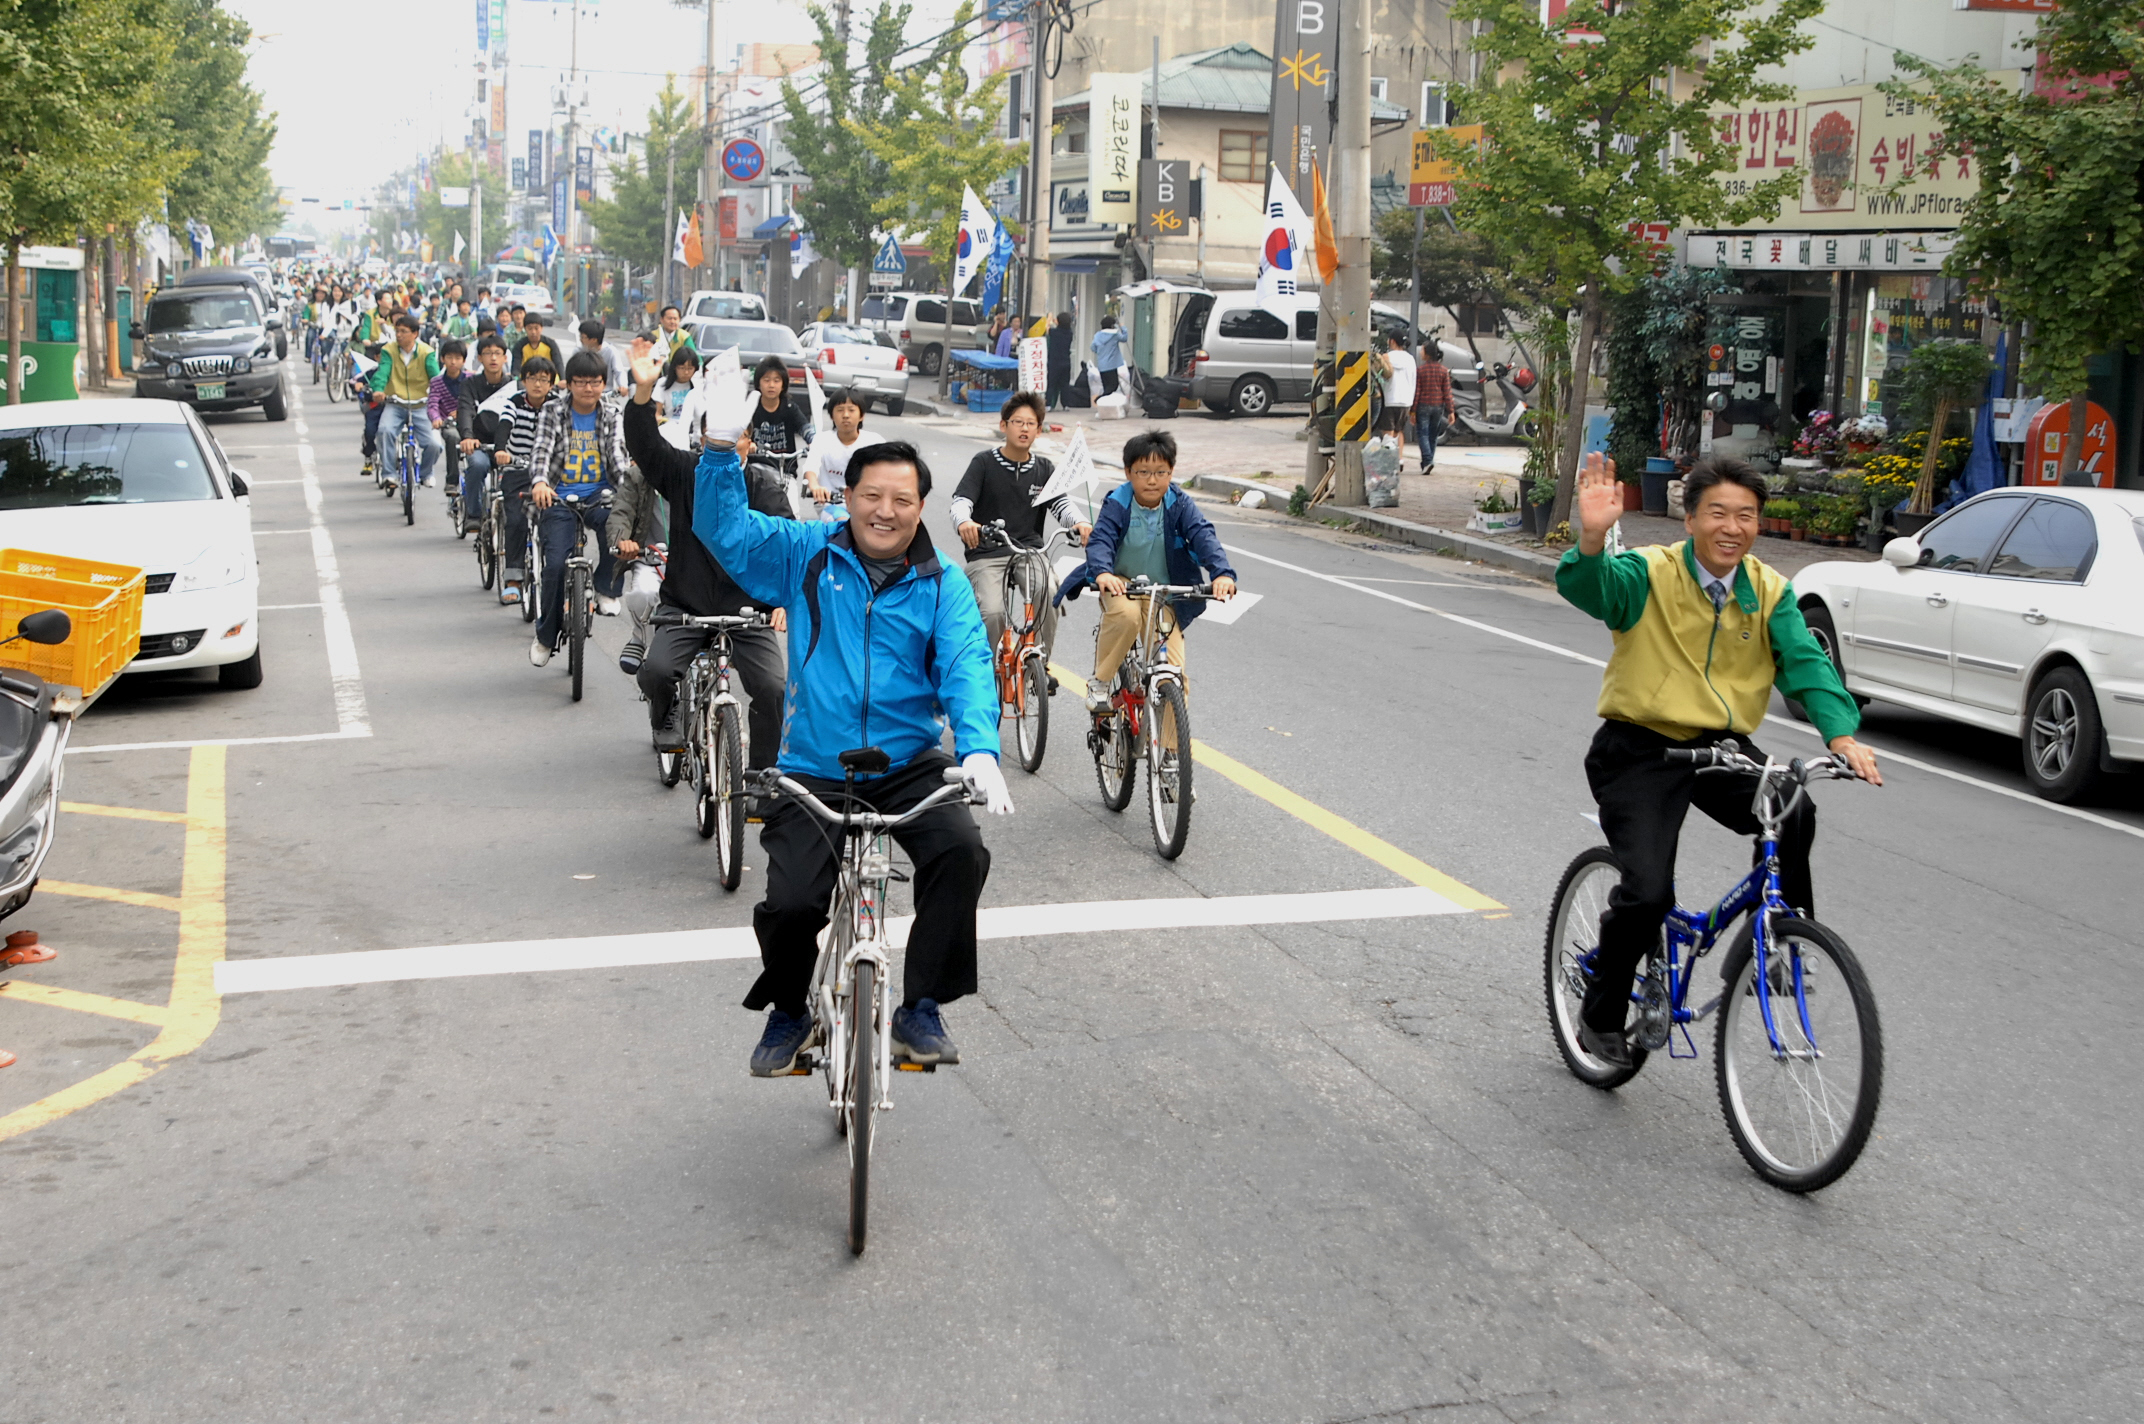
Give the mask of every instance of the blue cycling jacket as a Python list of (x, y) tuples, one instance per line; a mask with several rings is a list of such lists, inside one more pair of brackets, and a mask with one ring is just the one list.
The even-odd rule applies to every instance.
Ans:
[(749, 507), (743, 470), (733, 450), (704, 449), (697, 470), (692, 530), (719, 564), (754, 601), (788, 610), (788, 677), (778, 766), (785, 772), (841, 780), (840, 752), (873, 745), (886, 751), (895, 771), (941, 744), (943, 728), (950, 722), (960, 758), (976, 752), (999, 755), (999, 705), (987, 639), (972, 587), (961, 569), (943, 565), (920, 526), (907, 553), (910, 567), (877, 594), (851, 543), (848, 522), (803, 522), (770, 518)]

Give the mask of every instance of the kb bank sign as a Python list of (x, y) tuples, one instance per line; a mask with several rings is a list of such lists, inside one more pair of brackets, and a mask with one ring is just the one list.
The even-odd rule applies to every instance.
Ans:
[(1335, 74), (1337, 5), (1345, 0), (1278, 0), (1271, 107), (1270, 154), (1307, 211), (1312, 206), (1312, 167), (1324, 163), (1332, 135), (1332, 103)]

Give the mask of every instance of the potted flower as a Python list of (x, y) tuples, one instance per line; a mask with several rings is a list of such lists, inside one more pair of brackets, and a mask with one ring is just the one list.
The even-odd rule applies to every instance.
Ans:
[(1522, 528), (1524, 517), (1511, 498), (1505, 496), (1503, 480), (1487, 482), (1487, 492), (1476, 501), (1476, 513), (1468, 524), (1471, 529), (1484, 533), (1503, 533), (1517, 531)]
[(1550, 512), (1554, 502), (1556, 486), (1553, 477), (1538, 475), (1526, 482), (1523, 513), (1526, 532), (1544, 538), (1549, 531)]
[(1787, 537), (1791, 529), (1793, 517), (1799, 507), (1794, 500), (1783, 498), (1772, 498), (1762, 505), (1760, 516), (1760, 527), (1764, 534), (1777, 537)]
[(1835, 465), (1842, 451), (1844, 441), (1841, 431), (1842, 423), (1832, 411), (1814, 410), (1792, 444), (1791, 455), (1800, 460), (1815, 460), (1824, 465)]
[(1792, 499), (1793, 511), (1789, 517), (1789, 537), (1795, 541), (1807, 541), (1812, 521), (1816, 511), (1814, 499), (1808, 496)]

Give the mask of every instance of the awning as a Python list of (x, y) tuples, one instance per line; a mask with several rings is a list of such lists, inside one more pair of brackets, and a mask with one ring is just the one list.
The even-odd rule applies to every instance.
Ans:
[(792, 216), (784, 214), (767, 219), (756, 226), (752, 235), (754, 240), (764, 240), (781, 235), (794, 220)]
[(1090, 274), (1100, 271), (1102, 258), (1090, 256), (1075, 256), (1062, 258), (1052, 258), (1050, 264), (1056, 272), (1078, 274)]

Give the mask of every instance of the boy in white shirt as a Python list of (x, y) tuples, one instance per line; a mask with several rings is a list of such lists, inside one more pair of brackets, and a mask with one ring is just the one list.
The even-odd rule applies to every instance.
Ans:
[(808, 493), (823, 509), (838, 509), (845, 504), (846, 472), (851, 454), (858, 449), (877, 442), (877, 438), (862, 429), (863, 407), (854, 395), (844, 391), (832, 397), (827, 408), (835, 426), (832, 432), (821, 432), (814, 437), (811, 447), (811, 460), (806, 474)]

